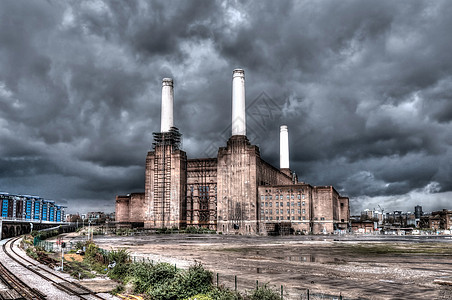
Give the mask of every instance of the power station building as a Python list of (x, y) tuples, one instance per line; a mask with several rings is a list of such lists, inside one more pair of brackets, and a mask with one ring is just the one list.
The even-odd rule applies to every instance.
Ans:
[(289, 155), (288, 128), (283, 125), (280, 129), (280, 169), (274, 167), (261, 158), (259, 147), (250, 143), (246, 135), (245, 92), (245, 78), (243, 69), (235, 69), (232, 75), (232, 129), (231, 136), (224, 147), (219, 147), (217, 156), (212, 158), (188, 159), (186, 153), (181, 148), (181, 134), (173, 123), (173, 104), (174, 96), (172, 79), (163, 78), (162, 91), (161, 131), (154, 133), (153, 149), (147, 153), (145, 175), (145, 192), (116, 197), (116, 220), (119, 226), (125, 225), (140, 226), (147, 228), (164, 228), (194, 226), (206, 227), (228, 234), (273, 234), (293, 232), (317, 233), (330, 233), (337, 229), (347, 230), (349, 220), (349, 198), (341, 196), (332, 186), (314, 186), (298, 181), (297, 176), (289, 168)]

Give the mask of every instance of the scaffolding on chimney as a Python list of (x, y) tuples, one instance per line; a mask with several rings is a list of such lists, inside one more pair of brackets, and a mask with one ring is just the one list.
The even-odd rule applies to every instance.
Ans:
[(175, 151), (180, 149), (181, 145), (181, 135), (176, 127), (171, 127), (170, 132), (161, 132), (153, 133), (154, 138), (153, 147), (155, 151), (154, 168), (154, 210), (156, 213), (154, 226), (163, 227), (169, 226), (171, 217), (171, 154)]
[(153, 134), (154, 140), (152, 144), (153, 146), (154, 151), (156, 147), (157, 146), (171, 146), (172, 151), (181, 149), (182, 145), (182, 138), (181, 140), (182, 135), (176, 127), (171, 127), (169, 131), (167, 132), (154, 132)]

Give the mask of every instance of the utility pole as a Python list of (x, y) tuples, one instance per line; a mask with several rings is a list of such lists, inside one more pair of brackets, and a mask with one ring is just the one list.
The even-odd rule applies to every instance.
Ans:
[(90, 234), (91, 230), (90, 228), (91, 222), (89, 219), (88, 224), (89, 222), (88, 235), (88, 240), (92, 241), (91, 240), (91, 232)]
[(62, 256), (61, 260), (62, 258), (61, 263), (61, 271), (63, 272), (64, 265), (63, 261), (64, 263), (64, 249), (66, 245), (66, 243), (65, 242), (61, 242), (61, 250)]

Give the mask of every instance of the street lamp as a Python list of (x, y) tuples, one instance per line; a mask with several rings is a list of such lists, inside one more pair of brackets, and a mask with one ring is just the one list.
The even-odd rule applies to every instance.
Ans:
[(89, 223), (88, 236), (88, 240), (91, 240), (90, 231), (91, 220), (89, 220), (88, 223)]

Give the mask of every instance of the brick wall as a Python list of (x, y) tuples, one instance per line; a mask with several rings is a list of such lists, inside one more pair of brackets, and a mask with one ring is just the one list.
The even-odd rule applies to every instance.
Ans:
[(115, 218), (116, 222), (129, 222), (129, 210), (130, 196), (126, 195), (128, 196), (116, 196), (115, 209), (115, 214), (116, 212)]
[(129, 212), (129, 222), (143, 222), (144, 220), (145, 204), (145, 194), (143, 193), (132, 193), (131, 195), (130, 193)]

